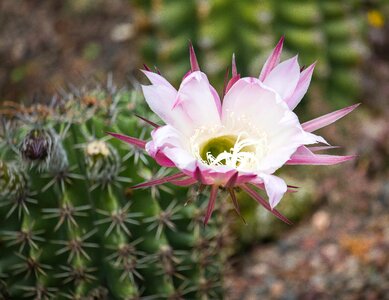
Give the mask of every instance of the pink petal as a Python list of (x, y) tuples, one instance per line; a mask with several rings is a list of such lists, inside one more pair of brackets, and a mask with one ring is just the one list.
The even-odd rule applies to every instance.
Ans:
[(150, 85), (148, 86), (142, 86), (142, 90), (146, 101), (152, 111), (158, 115), (165, 123), (182, 129), (183, 130), (188, 128), (188, 133), (190, 130), (190, 123), (186, 117), (178, 110), (172, 111), (171, 107), (172, 107), (177, 95), (177, 92), (162, 85), (159, 86), (155, 85)]
[(313, 156), (314, 154), (308, 147), (304, 146), (300, 146), (293, 155), (306, 155), (310, 156), (309, 155)]
[(299, 80), (295, 89), (293, 93), (290, 97), (285, 100), (291, 110), (293, 110), (299, 103), (303, 97), (306, 93), (310, 84), (313, 72), (315, 67), (315, 63), (314, 63), (306, 69), (305, 70), (301, 72)]
[(356, 104), (351, 106), (350, 106), (333, 112), (309, 121), (302, 124), (303, 129), (308, 132), (312, 132), (319, 129), (331, 124), (336, 121), (343, 117), (351, 112), (361, 104)]
[(250, 182), (256, 178), (257, 178), (257, 174), (242, 174), (240, 171), (239, 176), (237, 180), (236, 185), (239, 185), (245, 183)]
[(325, 155), (320, 155), (314, 154), (316, 155), (293, 155), (290, 160), (285, 163), (288, 165), (333, 165), (348, 161), (355, 158), (357, 156), (353, 155), (347, 156)]
[(154, 127), (155, 128), (157, 128), (161, 126), (157, 124), (148, 119), (136, 114), (134, 115), (137, 117), (148, 124)]
[[(235, 58), (235, 54), (233, 54), (232, 59), (232, 77), (225, 86), (223, 94), (223, 98), (225, 95), (231, 88), (240, 78), (240, 74), (237, 71), (236, 63)], [(228, 78), (228, 73), (227, 71), (227, 77), (225, 78)], [(228, 68), (227, 70), (228, 71)]]
[(190, 56), (191, 72), (200, 71), (200, 69), (196, 56), (193, 46), (194, 45), (190, 42), (189, 48)]
[(168, 147), (163, 149), (163, 153), (174, 163), (176, 167), (186, 174), (191, 177), (195, 177), (193, 175), (197, 165), (197, 163), (196, 159), (185, 150), (181, 148), (168, 148)]
[(244, 224), (248, 225), (247, 224), (245, 220), (241, 214), (241, 213), (238, 201), (235, 193), (233, 189), (231, 187), (228, 191), (229, 193), (234, 206), (234, 208), (236, 212), (241, 218), (244, 223)]
[(280, 201), (283, 196), (287, 190), (288, 189), (286, 183), (280, 178), (276, 176), (272, 175), (264, 174), (260, 174), (259, 177), (263, 180), (266, 192), (269, 198), (269, 203), (272, 210)]
[(203, 173), (199, 166), (198, 165), (195, 169), (194, 173), (194, 177), (197, 181), (201, 183), (206, 184), (207, 182), (204, 176), (203, 177)]
[(268, 75), (274, 68), (279, 62), (282, 51), (284, 39), (284, 36), (282, 36), (271, 54), (267, 60), (266, 61), (261, 71), (259, 78), (262, 81), (264, 81)]
[(205, 226), (208, 222), (211, 216), (214, 209), (215, 204), (217, 196), (218, 186), (214, 185), (211, 188), (210, 197), (206, 213), (204, 220), (204, 224)]
[(237, 76), (233, 76), (229, 81), (226, 87), (225, 92), (227, 93), (236, 82), (240, 79), (240, 75), (238, 74)]
[(177, 91), (161, 76), (155, 73), (144, 71), (145, 74), (149, 79), (152, 83), (152, 85), (146, 86), (142, 86), (142, 90), (146, 101), (152, 111), (156, 113), (165, 123), (173, 126), (180, 129), (180, 131), (190, 134), (192, 132), (193, 128), (189, 118), (183, 113), (181, 109), (171, 110), (177, 97)]
[(165, 78), (158, 74), (150, 71), (142, 70), (141, 71), (143, 72), (153, 85), (162, 86), (164, 86), (170, 89), (175, 90), (174, 88)]
[(246, 184), (240, 186), (242, 189), (254, 199), (266, 209), (269, 211), (278, 218), (286, 223), (290, 225), (294, 224), (284, 216), (278, 211), (276, 209), (272, 209), (269, 204), (270, 203), (267, 203), (265, 199), (264, 199), (257, 193), (251, 188)]
[(178, 92), (177, 97), (173, 106), (173, 110), (180, 108), (182, 113), (187, 116), (192, 127), (197, 128), (203, 126), (216, 126), (220, 124), (220, 118), (219, 107), (221, 107), (220, 100), (217, 94), (209, 83), (206, 75), (199, 71), (197, 71), (192, 73), (184, 79)]
[(228, 189), (228, 191), (230, 195), (232, 201), (234, 205), (234, 207), (238, 214), (240, 215), (240, 209), (236, 195), (233, 189)]
[(185, 139), (184, 135), (180, 132), (174, 127), (170, 125), (166, 125), (157, 128), (152, 131), (151, 134), (154, 145), (157, 149), (161, 149), (167, 147), (183, 147), (183, 142)]
[(145, 148), (146, 142), (142, 140), (132, 137), (131, 137), (125, 135), (109, 132), (106, 133), (112, 136), (125, 142), (143, 149)]
[(135, 189), (147, 187), (158, 185), (160, 185), (186, 176), (185, 174), (181, 173), (177, 173), (166, 177), (153, 180), (136, 185), (131, 188), (134, 189)]
[(190, 186), (198, 182), (197, 181), (197, 180), (193, 178), (190, 178), (181, 180), (173, 181), (169, 182), (171, 183), (178, 186)]
[(232, 59), (232, 67), (231, 71), (232, 73), (232, 77), (235, 77), (239, 75), (237, 71), (235, 56), (235, 54), (233, 54)]
[(279, 64), (271, 71), (263, 82), (267, 86), (275, 90), (284, 100), (290, 97), (293, 93), (296, 87), (300, 77), (300, 69), (299, 65), (297, 61), (297, 56), (294, 57), (283, 62)]
[(214, 103), (215, 103), (219, 116), (221, 115), (222, 107), (221, 101), (219, 96), (216, 90), (213, 86), (210, 85), (210, 90), (214, 99)]
[(167, 167), (173, 167), (176, 165), (161, 151), (162, 150), (155, 145), (154, 141), (151, 141), (147, 143), (145, 148), (147, 152), (159, 165)]
[(234, 187), (237, 182), (239, 176), (239, 172), (237, 171), (235, 172), (234, 172), (230, 178), (229, 178), (227, 182), (224, 186), (226, 188), (230, 188)]
[(333, 149), (342, 148), (339, 146), (318, 146), (314, 147), (308, 147), (306, 148), (313, 152), (320, 151), (329, 150)]

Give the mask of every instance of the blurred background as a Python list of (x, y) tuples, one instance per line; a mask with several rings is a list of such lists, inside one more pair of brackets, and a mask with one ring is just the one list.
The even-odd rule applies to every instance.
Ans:
[(144, 64), (158, 68), (164, 76), (176, 85), (189, 69), (187, 45), (189, 40), (193, 42), (202, 68), (209, 76), (211, 82), (221, 92), (226, 69), (230, 64), (232, 53), (236, 54), (238, 70), (243, 75), (257, 76), (264, 61), (281, 36), (285, 35), (284, 59), (298, 53), (301, 66), (318, 62), (310, 90), (297, 111), (302, 122), (333, 110), (360, 102), (361, 106), (344, 120), (319, 132), (332, 144), (342, 146), (338, 153), (360, 155), (355, 161), (334, 167), (292, 167), (281, 171), (290, 184), (302, 187), (297, 194), (286, 196), (279, 209), (297, 223), (291, 227), (284, 225), (250, 201), (242, 201), (243, 213), (249, 225), (237, 223), (235, 229), (236, 254), (231, 259), (233, 265), (227, 281), (229, 299), (387, 299), (389, 292), (389, 46), (389, 1), (285, 0), (140, 0), (136, 1), (114, 0), (66, 0), (60, 1), (24, 0), (2, 0), (0, 4), (0, 101), (10, 100), (28, 102), (48, 98), (65, 86), (74, 85), (91, 80), (104, 80), (110, 72), (118, 84), (130, 84), (140, 78), (138, 69)]

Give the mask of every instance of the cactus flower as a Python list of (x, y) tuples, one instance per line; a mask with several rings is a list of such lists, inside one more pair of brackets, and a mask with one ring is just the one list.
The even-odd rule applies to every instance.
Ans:
[[(151, 134), (151, 140), (146, 142), (135, 138), (112, 133), (111, 135), (133, 145), (143, 148), (159, 165), (179, 169), (178, 173), (159, 179), (137, 185), (136, 189), (169, 182), (178, 185), (191, 185), (197, 183), (211, 186), (210, 197), (204, 221), (206, 224), (212, 213), (219, 188), (225, 188), (230, 194), (236, 210), (240, 212), (233, 189), (239, 187), (281, 220), (289, 222), (275, 207), (287, 191), (295, 188), (286, 184), (284, 180), (273, 173), (284, 165), (331, 165), (350, 160), (354, 156), (340, 156), (316, 154), (315, 151), (332, 148), (325, 140), (312, 132), (334, 122), (352, 111), (357, 104), (331, 113), (302, 124), (293, 110), (304, 96), (310, 83), (315, 64), (301, 70), (296, 56), (280, 63), (283, 41), (282, 37), (266, 62), (258, 77), (241, 77), (237, 71), (234, 56), (232, 62), (232, 77), (224, 88), (222, 100), (209, 82), (206, 75), (200, 69), (192, 46), (190, 46), (190, 57), (191, 69), (184, 77), (177, 91), (164, 77), (147, 69), (142, 71), (150, 81), (152, 85), (142, 86), (144, 96), (150, 108), (166, 123), (162, 126), (149, 122), (155, 128)], [(257, 189), (264, 190), (268, 197), (268, 202), (258, 193)], [(326, 144), (326, 146), (310, 146), (318, 143)]]

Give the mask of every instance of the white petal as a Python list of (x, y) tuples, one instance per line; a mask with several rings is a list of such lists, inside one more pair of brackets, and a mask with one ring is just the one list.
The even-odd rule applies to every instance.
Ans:
[(292, 111), (296, 106), (297, 106), (303, 97), (306, 93), (310, 84), (315, 64), (310, 65), (308, 68), (301, 72), (299, 80), (293, 93), (291, 96), (285, 99), (286, 102)]
[(187, 149), (187, 141), (184, 135), (181, 133), (175, 128), (169, 125), (167, 125), (158, 128), (152, 131), (151, 136), (152, 134), (152, 139), (154, 143), (154, 146), (161, 149), (163, 148), (170, 147), (168, 148), (174, 147), (178, 147), (182, 148)]
[(176, 101), (173, 107), (176, 108), (180, 107), (185, 114), (190, 120), (193, 127), (210, 126), (216, 126), (220, 124), (220, 114), (218, 108), (220, 100), (214, 92), (213, 88), (211, 87), (205, 74), (199, 71), (196, 71), (187, 76), (183, 81), (177, 95)]
[(266, 192), (269, 198), (269, 203), (272, 209), (273, 208), (280, 202), (280, 201), (283, 196), (287, 190), (287, 186), (283, 179), (273, 175), (261, 174), (259, 174), (259, 177), (263, 180), (265, 187)]
[(296, 87), (300, 77), (300, 69), (299, 65), (297, 61), (297, 56), (294, 57), (283, 62), (277, 65), (269, 74), (266, 78), (263, 83), (267, 86), (273, 89), (280, 95), (282, 99), (286, 99), (292, 95)]
[(150, 85), (148, 86), (142, 86), (142, 90), (146, 101), (152, 111), (156, 113), (166, 124), (170, 124), (176, 128), (180, 128), (181, 131), (187, 133), (192, 132), (193, 128), (191, 125), (190, 119), (184, 114), (180, 108), (172, 109), (173, 104), (177, 96), (177, 92), (173, 89), (173, 90), (164, 85)]
[(158, 74), (150, 71), (142, 70), (141, 71), (143, 72), (153, 85), (156, 85), (160, 86), (161, 85), (173, 90), (176, 91), (175, 89), (165, 78)]
[(181, 148), (167, 148), (163, 150), (163, 152), (171, 161), (173, 161), (176, 167), (191, 177), (197, 166), (197, 160), (187, 151)]
[(258, 171), (270, 174), (283, 165), (301, 145), (315, 143), (317, 138), (304, 132), (296, 115), (290, 110), (285, 102), (281, 99), (277, 93), (265, 86), (257, 78), (244, 78), (237, 81), (224, 98), (222, 110), (222, 120), (223, 124), (228, 124), (237, 120), (246, 120), (239, 123), (248, 122), (256, 127), (258, 131), (265, 133), (267, 137), (267, 144), (268, 148), (267, 153), (260, 161), (258, 167)]

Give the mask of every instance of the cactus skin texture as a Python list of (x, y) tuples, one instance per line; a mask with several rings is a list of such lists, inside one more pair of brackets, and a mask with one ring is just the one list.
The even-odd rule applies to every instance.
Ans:
[(335, 108), (347, 106), (361, 95), (360, 73), (362, 63), (368, 52), (365, 42), (367, 29), (366, 17), (360, 1), (280, 0), (242, 1), (228, 0), (190, 0), (186, 1), (176, 0), (139, 0), (134, 3), (137, 10), (135, 14), (138, 18), (136, 22), (140, 32), (146, 33), (140, 38), (145, 62), (155, 64), (162, 69), (167, 77), (178, 83), (182, 74), (187, 72), (186, 61), (188, 40), (192, 41), (199, 54), (199, 61), (209, 75), (209, 80), (221, 90), (226, 67), (230, 64), (232, 52), (236, 54), (238, 70), (242, 74), (257, 74), (274, 45), (283, 34), (285, 38), (284, 51), (290, 57), (298, 53), (300, 62), (306, 66), (318, 61), (313, 79), (314, 83), (307, 96), (319, 97)]
[(124, 89), (118, 90), (110, 82), (106, 86), (73, 91), (54, 101), (55, 105), (36, 105), (28, 107), (6, 102), (1, 110), (3, 116), (0, 139), (0, 299), (223, 299), (223, 274), (226, 269), (228, 235), (227, 208), (221, 207), (208, 226), (204, 227), (202, 221), (206, 196), (183, 187), (166, 187), (143, 190), (133, 190), (128, 186), (165, 174), (164, 170), (154, 172), (158, 168), (142, 153), (106, 136), (105, 131), (112, 131), (139, 136), (147, 134), (150, 126), (135, 116), (135, 112), (146, 117), (148, 111), (142, 106), (139, 93)]

